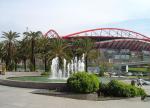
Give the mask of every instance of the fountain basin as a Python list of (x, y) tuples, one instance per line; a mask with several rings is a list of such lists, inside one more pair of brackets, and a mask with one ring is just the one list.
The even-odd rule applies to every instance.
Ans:
[(22, 76), (20, 77), (8, 77), (7, 79), (11, 80), (22, 81), (31, 82), (35, 82), (40, 83), (38, 82), (47, 83), (64, 83), (67, 81), (64, 79), (50, 79), (49, 76)]
[[(49, 89), (51, 90), (62, 89), (66, 87), (66, 80), (51, 80), (46, 77), (38, 76), (25, 76), (23, 77), (9, 77), (5, 79), (0, 79), (0, 84), (3, 85), (17, 87), (28, 88), (43, 89)], [(44, 79), (45, 77), (45, 81)]]

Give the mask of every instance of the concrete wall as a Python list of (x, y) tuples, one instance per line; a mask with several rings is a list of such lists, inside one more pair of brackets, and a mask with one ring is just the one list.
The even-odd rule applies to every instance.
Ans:
[(24, 76), (40, 76), (42, 72), (6, 72), (5, 75), (8, 76), (13, 76), (11, 77), (15, 76), (13, 77), (17, 76), (15, 77)]
[(31, 82), (16, 81), (4, 79), (0, 79), (0, 84), (3, 85), (17, 87), (28, 88), (43, 89), (52, 89), (50, 90), (58, 89), (62, 89), (66, 87), (66, 83), (45, 83)]

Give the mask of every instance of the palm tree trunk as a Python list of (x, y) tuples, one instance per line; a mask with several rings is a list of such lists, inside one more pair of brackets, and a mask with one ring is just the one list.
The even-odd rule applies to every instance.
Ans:
[(34, 50), (34, 39), (32, 39), (31, 46), (31, 51), (32, 49), (31, 54), (31, 62), (32, 68), (31, 66), (31, 71), (35, 71), (35, 63)]
[(23, 60), (24, 64), (24, 70), (26, 73), (26, 59)]
[(45, 55), (44, 59), (44, 63), (45, 67), (43, 68), (45, 68), (45, 72), (47, 72), (47, 59)]
[(17, 70), (17, 62), (15, 62), (15, 73)]
[(44, 63), (45, 67), (44, 65), (45, 71), (46, 73), (47, 71), (47, 63), (46, 50), (46, 46), (44, 42)]
[(36, 69), (35, 62), (35, 57), (33, 57), (33, 71), (37, 70)]
[(5, 63), (6, 65), (6, 72), (8, 69), (8, 61), (7, 59)]
[(88, 72), (88, 58), (86, 54), (85, 57), (85, 72)]
[(8, 57), (6, 58), (6, 62), (7, 68), (6, 69), (10, 71), (10, 62), (11, 61), (10, 58), (11, 60), (10, 56), (11, 51), (10, 53), (11, 49), (10, 51), (11, 47), (10, 49), (11, 46), (11, 43), (9, 41), (8, 53)]

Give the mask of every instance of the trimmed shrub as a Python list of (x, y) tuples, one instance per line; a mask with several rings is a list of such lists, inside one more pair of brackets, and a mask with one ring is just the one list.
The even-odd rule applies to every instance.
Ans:
[(108, 89), (108, 84), (102, 83), (100, 83), (99, 89), (98, 93), (99, 92), (104, 95), (109, 94)]
[(127, 84), (123, 82), (115, 80), (110, 81), (107, 85), (105, 84), (101, 84), (100, 89), (100, 90), (105, 96), (109, 96), (122, 97), (128, 97), (141, 96), (146, 95), (145, 91), (141, 88), (136, 87), (129, 84)]
[(139, 88), (138, 87), (139, 95), (144, 96), (146, 96), (147, 95), (145, 91), (143, 90), (145, 89)]
[(86, 72), (78, 72), (74, 74), (69, 78), (68, 78), (67, 82), (67, 86), (70, 91), (78, 93), (87, 93), (96, 92), (99, 88), (99, 81), (97, 77), (93, 74), (90, 74)]

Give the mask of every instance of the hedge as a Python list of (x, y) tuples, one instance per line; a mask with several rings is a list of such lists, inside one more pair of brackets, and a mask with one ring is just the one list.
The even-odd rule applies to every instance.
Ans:
[(68, 78), (67, 82), (67, 86), (70, 91), (78, 93), (89, 93), (96, 92), (99, 88), (99, 81), (97, 77), (98, 76), (96, 76), (92, 74), (90, 74), (86, 72), (78, 72), (74, 74), (69, 78)]
[(100, 87), (100, 91), (103, 95), (108, 96), (123, 97), (129, 97), (142, 96), (146, 95), (145, 91), (141, 88), (136, 87), (129, 84), (127, 84), (123, 82), (115, 80), (110, 81), (108, 84), (101, 84)]

